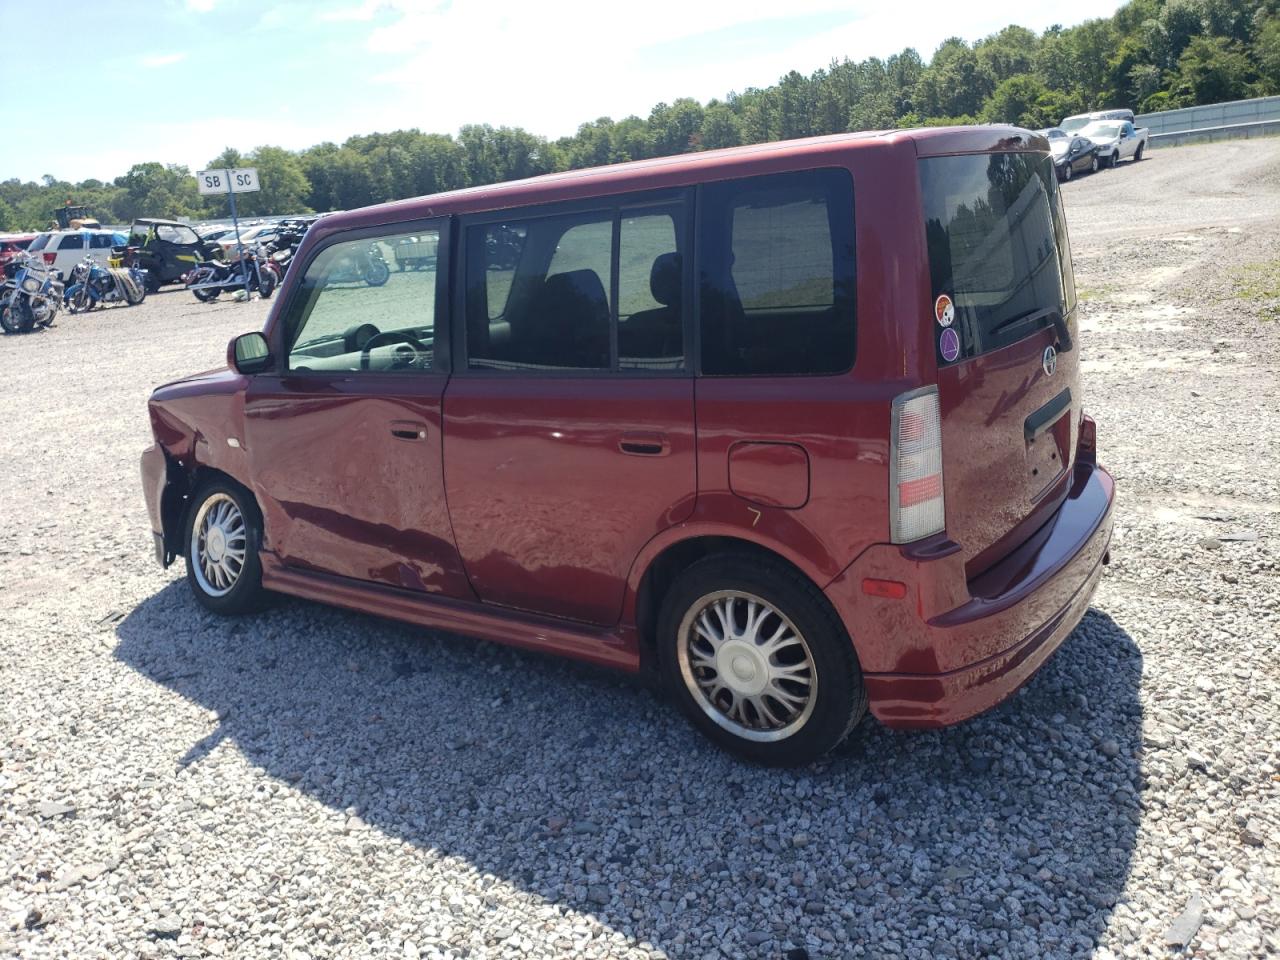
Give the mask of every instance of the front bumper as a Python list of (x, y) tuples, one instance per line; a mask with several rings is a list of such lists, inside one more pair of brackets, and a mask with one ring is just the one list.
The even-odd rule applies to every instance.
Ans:
[[(993, 568), (956, 589), (958, 554), (940, 548), (934, 556), (909, 555), (902, 547), (873, 547), (826, 590), (848, 625), (861, 661), (872, 714), (891, 727), (937, 727), (957, 723), (1000, 704), (1031, 677), (1082, 620), (1109, 556), (1115, 483), (1103, 468), (1081, 462), (1076, 468), (1071, 489), (1059, 510), (1040, 530)], [(855, 591), (865, 577), (896, 579), (915, 587), (905, 600), (872, 598)]]
[(157, 562), (166, 568), (175, 558), (174, 544), (169, 541), (174, 532), (166, 529), (165, 516), (167, 501), (175, 495), (170, 483), (168, 459), (159, 444), (153, 444), (144, 451), (141, 458), (141, 470), (143, 490), (154, 541)]

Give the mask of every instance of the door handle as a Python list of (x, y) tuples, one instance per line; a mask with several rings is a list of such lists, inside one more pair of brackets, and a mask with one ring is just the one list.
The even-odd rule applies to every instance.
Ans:
[(623, 435), (618, 444), (619, 450), (625, 454), (639, 456), (664, 456), (670, 453), (670, 445), (668, 439), (665, 435), (654, 433), (629, 433)]
[(427, 429), (425, 424), (412, 421), (392, 421), (390, 426), (391, 434), (398, 439), (408, 441), (416, 441), (425, 440), (427, 436)]

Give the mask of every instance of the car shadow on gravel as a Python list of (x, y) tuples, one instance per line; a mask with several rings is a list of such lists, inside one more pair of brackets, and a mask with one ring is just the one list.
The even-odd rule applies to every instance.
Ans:
[[(764, 770), (738, 763), (704, 742), (662, 698), (636, 680), (581, 665), (285, 599), (258, 617), (222, 621), (201, 611), (179, 580), (143, 602), (117, 625), (119, 660), (224, 717), (212, 735), (173, 757), (176, 771), (199, 763), (222, 741), (232, 742), (250, 762), (334, 810), (334, 825), (376, 849), (386, 834), (430, 855), (407, 861), (419, 885), (457, 858), (527, 893), (526, 917), (543, 901), (566, 913), (591, 913), (607, 928), (676, 956), (703, 956), (717, 946), (728, 956), (773, 957), (803, 946), (810, 956), (1077, 956), (1091, 952), (1125, 883), (1141, 806), (1141, 653), (1123, 627), (1095, 609), (1021, 695), (983, 717), (937, 733), (896, 733), (865, 720), (841, 755), (801, 771)], [(454, 929), (480, 930), (493, 945), (511, 935), (509, 914), (490, 912), (479, 895), (475, 912), (450, 917)]]

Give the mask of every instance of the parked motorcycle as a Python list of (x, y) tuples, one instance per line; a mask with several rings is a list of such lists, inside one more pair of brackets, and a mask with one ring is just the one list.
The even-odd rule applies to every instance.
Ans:
[(204, 261), (186, 275), (186, 286), (201, 302), (208, 302), (217, 298), (221, 292), (242, 289), (256, 290), (264, 300), (272, 295), (279, 279), (275, 271), (265, 265), (268, 258), (265, 248), (259, 243), (255, 252), (247, 252), (239, 259), (228, 262)]
[(91, 256), (87, 256), (72, 269), (65, 293), (65, 301), (70, 313), (80, 313), (108, 303), (140, 304), (145, 298), (148, 279), (146, 270), (135, 266), (120, 269), (104, 267)]
[(387, 283), (391, 272), (379, 246), (376, 242), (369, 244), (367, 249), (342, 255), (333, 266), (327, 278), (326, 283), (363, 282), (370, 286), (381, 286)]
[(0, 325), (6, 333), (27, 333), (37, 326), (46, 327), (51, 325), (62, 303), (64, 290), (63, 284), (49, 266), (40, 259), (24, 254), (15, 271), (12, 280), (5, 283), (3, 296), (0, 300)]

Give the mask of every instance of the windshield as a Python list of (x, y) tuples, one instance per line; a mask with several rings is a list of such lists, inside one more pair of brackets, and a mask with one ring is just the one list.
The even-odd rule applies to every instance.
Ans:
[(1087, 125), (1080, 133), (1084, 136), (1091, 137), (1114, 138), (1120, 136), (1121, 124), (1113, 122), (1094, 122)]
[(1078, 131), (1090, 123), (1090, 119), (1085, 116), (1064, 119), (1059, 127), (1065, 132), (1069, 133)]
[(933, 297), (949, 296), (955, 306), (955, 325), (961, 341), (961, 357), (967, 358), (998, 349), (1054, 322), (1057, 315), (1068, 319), (1076, 304), (1068, 241), (1052, 161), (1042, 153), (1000, 153), (922, 159), (919, 164)]
[(1052, 141), (1055, 140), (1062, 140), (1067, 139), (1067, 135), (1061, 128), (1051, 128), (1043, 131), (1042, 135)]

